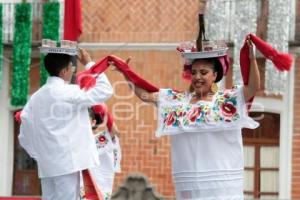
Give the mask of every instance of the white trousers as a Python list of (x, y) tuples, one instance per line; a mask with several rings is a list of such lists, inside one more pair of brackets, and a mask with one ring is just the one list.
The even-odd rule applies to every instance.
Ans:
[(64, 200), (62, 199), (69, 200), (79, 200), (80, 188), (80, 175), (79, 171), (74, 173), (60, 176), (43, 178), (41, 179), (42, 191), (42, 200)]

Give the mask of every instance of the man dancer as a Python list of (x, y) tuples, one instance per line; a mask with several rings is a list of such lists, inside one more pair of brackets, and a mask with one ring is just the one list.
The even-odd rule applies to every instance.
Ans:
[[(80, 89), (78, 85), (70, 85), (66, 83), (70, 81), (72, 74), (72, 68), (71, 55), (60, 53), (50, 53), (45, 56), (44, 61), (45, 67), (49, 74), (46, 84), (33, 94), (23, 109), (21, 116), (21, 124), (19, 138), (21, 146), (37, 161), (39, 176), (41, 179), (43, 200), (60, 200), (64, 199), (71, 200), (75, 200), (79, 199), (79, 179), (81, 170), (97, 166), (99, 162), (97, 151), (89, 120), (88, 107), (101, 103), (105, 101), (112, 96), (113, 92), (112, 88), (105, 74), (99, 75), (96, 80), (96, 86), (87, 91)], [(89, 55), (85, 50), (80, 49), (78, 58), (80, 62), (88, 68), (92, 66), (93, 64)]]

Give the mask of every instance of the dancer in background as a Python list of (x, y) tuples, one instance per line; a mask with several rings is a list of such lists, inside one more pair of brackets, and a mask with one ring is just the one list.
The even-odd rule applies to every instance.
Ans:
[[(104, 200), (109, 200), (111, 197), (113, 187), (114, 175), (121, 172), (120, 164), (121, 160), (121, 150), (119, 140), (119, 133), (115, 124), (113, 118), (111, 114), (108, 110), (106, 104), (100, 104), (89, 108), (89, 114), (94, 136), (97, 148), (100, 165), (97, 166), (90, 169), (91, 174), (100, 190), (103, 196)], [(84, 198), (84, 192), (81, 188), (81, 197)]]

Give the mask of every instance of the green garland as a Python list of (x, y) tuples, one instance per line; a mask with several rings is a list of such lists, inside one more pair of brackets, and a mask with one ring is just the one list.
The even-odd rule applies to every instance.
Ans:
[[(45, 3), (43, 6), (43, 30), (42, 37), (45, 39), (49, 39), (57, 41), (59, 40), (59, 34), (60, 16), (59, 12), (60, 10), (60, 6), (59, 2), (48, 2), (50, 3)], [(43, 85), (46, 81), (48, 74), (46, 70), (45, 69), (43, 59), (44, 61), (44, 55), (41, 55), (40, 60), (40, 85)]]
[(2, 81), (3, 71), (2, 73), (3, 69), (2, 69), (3, 67), (3, 40), (2, 36), (3, 28), (2, 30), (3, 24), (2, 18), (3, 14), (3, 6), (4, 5), (0, 4), (0, 90), (2, 86)]
[(28, 94), (29, 86), (29, 76), (31, 56), (32, 24), (32, 8), (31, 4), (27, 3), (21, 3), (15, 5), (15, 20), (14, 29), (13, 52), (13, 72), (12, 76), (11, 97), (11, 105), (16, 106), (22, 106), (26, 104)]

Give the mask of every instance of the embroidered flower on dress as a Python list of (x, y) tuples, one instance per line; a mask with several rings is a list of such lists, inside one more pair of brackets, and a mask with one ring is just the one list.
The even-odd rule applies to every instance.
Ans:
[(200, 101), (195, 104), (191, 104), (183, 100), (189, 99), (185, 96), (189, 94), (175, 92), (170, 89), (166, 92), (167, 96), (166, 101), (176, 100), (178, 101), (182, 100), (182, 103), (179, 105), (167, 106), (169, 105), (164, 106), (162, 114), (163, 118), (164, 126), (170, 127), (187, 126), (192, 124), (195, 125), (199, 125), (202, 123), (231, 122), (238, 120), (240, 117), (237, 111), (237, 94), (236, 90), (227, 90), (218, 92), (214, 98), (213, 102), (206, 102)]
[(168, 89), (167, 94), (168, 101), (169, 100), (174, 100), (181, 101), (185, 99), (185, 94), (183, 93), (177, 92), (171, 89)]
[(219, 110), (221, 111), (220, 114), (222, 118), (222, 121), (231, 122), (236, 120), (239, 118), (239, 114), (237, 112), (237, 107), (236, 109), (237, 103), (237, 95), (236, 90), (225, 90), (224, 94), (222, 91), (221, 95), (217, 95), (223, 97), (218, 97), (217, 100), (215, 107), (215, 110)]
[(105, 143), (106, 141), (105, 135), (104, 137), (103, 135), (99, 137), (99, 142), (101, 143)]
[(117, 149), (113, 149), (114, 161), (114, 167), (118, 166), (117, 165), (118, 157), (118, 150)]
[(104, 131), (95, 136), (95, 138), (97, 149), (99, 149), (105, 147), (105, 146), (108, 142), (108, 139), (106, 137), (106, 131)]
[(236, 108), (235, 107), (232, 103), (233, 102), (229, 102), (222, 104), (221, 107), (222, 112), (225, 117), (229, 117), (233, 116), (236, 112)]
[(175, 120), (176, 114), (177, 113), (173, 111), (173, 112), (168, 113), (164, 121), (164, 123), (168, 126), (172, 125), (175, 121), (176, 119)]
[(191, 122), (195, 122), (198, 117), (199, 119), (201, 112), (201, 107), (194, 107), (187, 113), (187, 117)]

